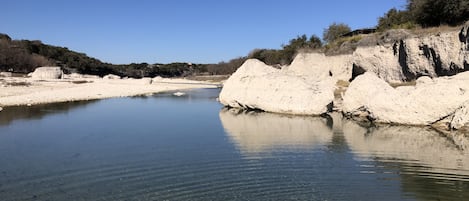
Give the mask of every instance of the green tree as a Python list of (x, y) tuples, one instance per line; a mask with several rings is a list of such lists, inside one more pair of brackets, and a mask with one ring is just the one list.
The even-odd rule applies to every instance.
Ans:
[(324, 30), (323, 35), (323, 40), (327, 42), (328, 43), (330, 43), (341, 37), (343, 35), (349, 32), (351, 32), (351, 28), (347, 25), (343, 23), (336, 23), (334, 22), (327, 28)]
[(317, 36), (313, 34), (310, 38), (309, 41), (309, 48), (316, 49), (321, 48), (323, 45), (321, 39)]
[(378, 23), (377, 29), (381, 31), (396, 28), (411, 28), (413, 21), (410, 12), (406, 10), (401, 11), (396, 9), (397, 8), (392, 8), (382, 17), (379, 18)]
[(408, 0), (407, 9), (411, 12), (412, 16), (416, 21), (419, 24), (424, 27), (438, 26), (442, 24), (455, 25), (462, 23), (469, 19), (469, 0)]

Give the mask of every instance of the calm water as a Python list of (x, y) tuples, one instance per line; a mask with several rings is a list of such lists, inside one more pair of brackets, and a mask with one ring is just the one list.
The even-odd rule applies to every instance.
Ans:
[(216, 101), (219, 90), (194, 90), (183, 97), (176, 97), (168, 93), (148, 97), (109, 99), (100, 101), (28, 107), (7, 108), (0, 113), (0, 201), (34, 200), (50, 201), (75, 200), (295, 200), (469, 200), (469, 139), (463, 136), (446, 137), (427, 128), (384, 126), (369, 128), (350, 121), (343, 120), (336, 113), (329, 118), (284, 115), (226, 110)]

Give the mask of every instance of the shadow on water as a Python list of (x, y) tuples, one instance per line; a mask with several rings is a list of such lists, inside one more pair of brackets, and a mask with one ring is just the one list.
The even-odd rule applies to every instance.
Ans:
[(7, 125), (16, 120), (31, 120), (35, 119), (37, 120), (42, 118), (48, 115), (71, 112), (71, 110), (78, 109), (82, 108), (99, 101), (93, 100), (91, 101), (81, 101), (71, 102), (57, 103), (45, 104), (29, 106), (17, 106), (7, 107), (3, 109), (0, 113), (0, 126)]
[(374, 175), (386, 185), (386, 181), (400, 181), (401, 192), (406, 199), (429, 200), (461, 200), (469, 198), (469, 151), (466, 146), (469, 142), (469, 136), (444, 136), (432, 129), (427, 127), (397, 126), (388, 125), (373, 127), (364, 126), (344, 118), (336, 113), (327, 118), (302, 116), (290, 116), (266, 113), (240, 111), (233, 109), (222, 109), (220, 113), (220, 119), (227, 134), (243, 155), (247, 157), (261, 157), (277, 151), (292, 149), (305, 151), (309, 149), (325, 149), (326, 152), (343, 153), (354, 159), (360, 175)]

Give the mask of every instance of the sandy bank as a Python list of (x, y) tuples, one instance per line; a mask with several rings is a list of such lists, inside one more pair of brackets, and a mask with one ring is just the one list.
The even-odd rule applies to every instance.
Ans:
[(123, 79), (109, 80), (98, 78), (74, 78), (50, 80), (34, 80), (30, 78), (24, 78), (0, 77), (0, 107), (24, 105), (30, 105), (60, 102), (102, 99), (116, 97), (124, 97), (151, 94), (165, 91), (193, 89), (198, 88), (215, 88), (218, 86), (212, 83), (180, 79), (147, 78), (141, 79)]

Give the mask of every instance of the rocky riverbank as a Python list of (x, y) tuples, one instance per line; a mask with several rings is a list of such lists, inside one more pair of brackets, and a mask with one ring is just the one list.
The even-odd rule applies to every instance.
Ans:
[(226, 106), (261, 110), (271, 112), (304, 115), (319, 115), (330, 112), (334, 108), (349, 117), (362, 121), (397, 124), (416, 125), (437, 125), (445, 129), (460, 129), (469, 125), (469, 72), (464, 72), (469, 70), (469, 25), (464, 25), (458, 31), (450, 30), (431, 34), (417, 35), (404, 30), (392, 30), (384, 33), (364, 36), (362, 40), (363, 45), (358, 47), (352, 54), (327, 56), (322, 53), (300, 53), (289, 66), (278, 69), (267, 65), (257, 60), (247, 60), (226, 82), (218, 100)]
[(123, 97), (145, 95), (166, 91), (183, 90), (198, 88), (216, 88), (217, 84), (213, 83), (180, 79), (169, 79), (158, 77), (154, 78), (132, 79), (127, 79), (116, 76), (109, 75), (102, 78), (95, 76), (82, 75), (78, 74), (64, 75), (59, 71), (53, 70), (51, 71), (40, 71), (41, 76), (37, 74), (30, 77), (0, 77), (0, 107), (43, 104), (50, 103), (100, 99), (116, 97)]

